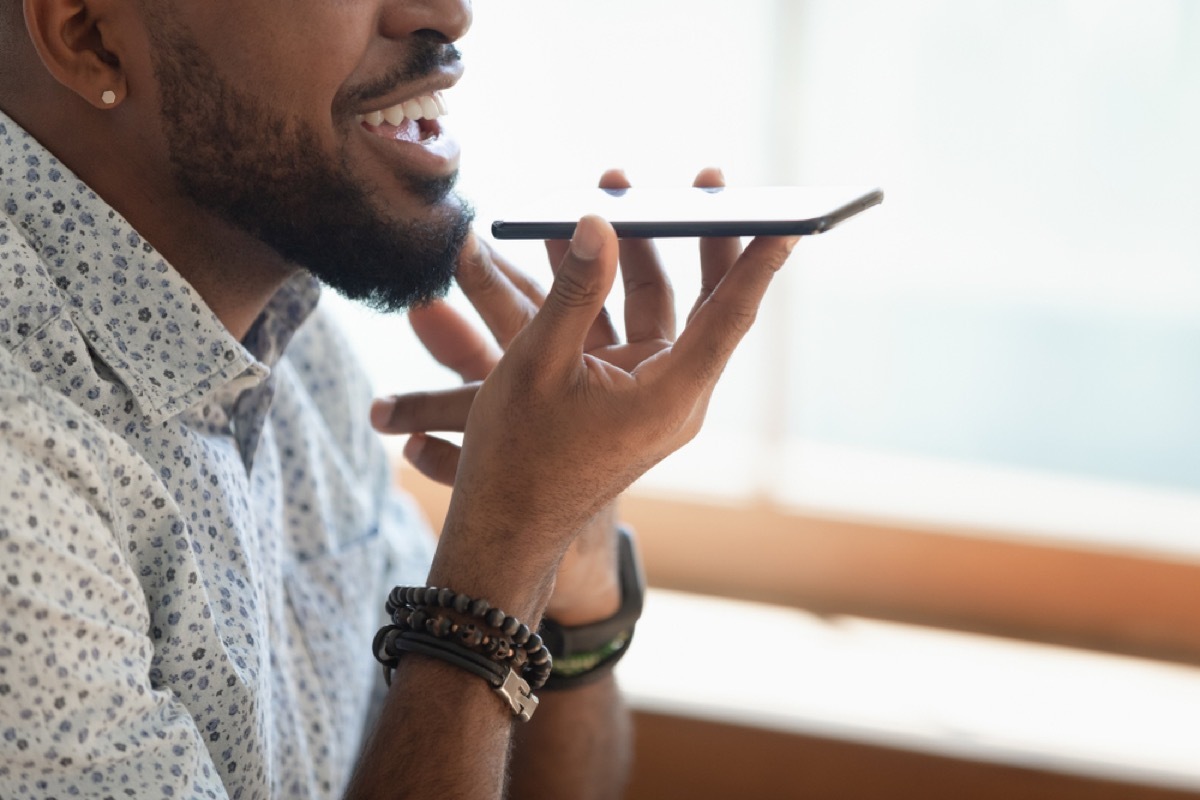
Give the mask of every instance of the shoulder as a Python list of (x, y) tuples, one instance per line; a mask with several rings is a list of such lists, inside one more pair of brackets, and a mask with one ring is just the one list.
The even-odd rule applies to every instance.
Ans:
[(102, 516), (107, 516), (110, 494), (106, 487), (118, 465), (133, 460), (136, 455), (128, 443), (116, 436), (83, 409), (42, 381), (6, 350), (0, 348), (0, 485), (11, 485), (13, 480), (28, 481), (24, 473), (31, 471), (43, 474), (41, 483), (66, 493), (76, 493)]
[(0, 348), (0, 485), (6, 488), (0, 499), (0, 538), (7, 540), (6, 568), (10, 585), (22, 571), (30, 575), (104, 575), (127, 596), (134, 596), (137, 583), (124, 556), (121, 533), (126, 508), (137, 508), (138, 494), (152, 479), (130, 446), (65, 397), (50, 389)]
[[(102, 457), (117, 445), (119, 450), (124, 441), (114, 436), (89, 413), (46, 382), (6, 349), (0, 348), (0, 443), (11, 443), (35, 439), (39, 433), (60, 433), (62, 442), (78, 445), (81, 450), (73, 448), (75, 458)], [(49, 450), (49, 442), (45, 440), (41, 444)]]

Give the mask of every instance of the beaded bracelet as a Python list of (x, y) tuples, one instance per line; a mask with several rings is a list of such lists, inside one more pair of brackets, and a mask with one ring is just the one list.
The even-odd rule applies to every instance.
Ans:
[(463, 646), (485, 656), (498, 663), (507, 663), (514, 667), (522, 666), (527, 656), (524, 650), (515, 646), (513, 642), (505, 637), (486, 633), (474, 624), (460, 622), (440, 610), (431, 612), (423, 608), (412, 610), (401, 608), (392, 615), (393, 624), (402, 629), (428, 633), (443, 639), (453, 639)]
[[(395, 625), (412, 630), (428, 632), (442, 637), (457, 636), (463, 646), (503, 662), (525, 667), (532, 687), (537, 688), (543, 684), (552, 667), (552, 658), (540, 635), (531, 631), (528, 626), (482, 599), (475, 599), (447, 588), (397, 586), (391, 592), (384, 607)], [(480, 621), (491, 633), (485, 633), (469, 623), (459, 623), (437, 612), (436, 607)]]
[[(486, 600), (478, 600), (446, 588), (397, 586), (390, 592), (385, 607), (393, 622), (377, 633), (373, 645), (374, 657), (383, 664), (385, 679), (389, 684), (402, 652), (416, 652), (443, 660), (484, 678), (507, 703), (515, 716), (528, 721), (539, 701), (531, 692), (546, 683), (552, 668), (552, 658), (541, 637), (518, 620), (491, 606)], [(486, 631), (474, 624), (454, 619), (451, 613), (475, 619), (486, 627)]]

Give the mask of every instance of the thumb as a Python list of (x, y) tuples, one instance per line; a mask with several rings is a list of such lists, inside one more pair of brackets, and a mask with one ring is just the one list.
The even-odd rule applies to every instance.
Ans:
[(608, 222), (598, 216), (588, 215), (579, 221), (568, 249), (542, 307), (526, 329), (528, 335), (542, 347), (549, 345), (550, 352), (543, 354), (555, 359), (572, 359), (582, 351), (588, 333), (603, 308), (616, 276), (618, 257), (616, 233)]

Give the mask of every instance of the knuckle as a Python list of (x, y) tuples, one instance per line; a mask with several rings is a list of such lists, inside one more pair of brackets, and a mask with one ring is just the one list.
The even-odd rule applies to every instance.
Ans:
[(501, 279), (498, 271), (493, 265), (484, 245), (480, 243), (470, 255), (466, 256), (460, 264), (456, 273), (457, 280), (464, 292), (487, 292), (495, 290)]
[(743, 334), (749, 331), (753, 326), (757, 319), (757, 308), (743, 309), (735, 309), (730, 309), (729, 316), (729, 324), (738, 334)]
[(543, 395), (552, 392), (555, 380), (550, 370), (545, 367), (544, 360), (539, 357), (540, 349), (536, 343), (526, 341), (520, 346), (509, 350), (504, 357), (505, 379), (509, 396), (509, 402), (526, 410), (537, 407), (542, 401)]
[(600, 292), (599, 287), (575, 274), (575, 270), (563, 270), (556, 278), (553, 289), (553, 293), (560, 305), (569, 308), (579, 308), (594, 305), (599, 298)]
[(678, 440), (686, 428), (693, 414), (694, 403), (680, 392), (676, 392), (665, 402), (660, 395), (645, 400), (634, 417), (635, 422), (630, 427), (630, 437), (633, 442), (653, 442), (668, 444)]
[(786, 239), (775, 239), (765, 246), (757, 254), (755, 263), (765, 270), (771, 273), (778, 272), (789, 258), (792, 248)]
[(673, 287), (665, 280), (654, 280), (643, 278), (627, 278), (624, 282), (624, 291), (627, 296), (635, 295), (639, 293), (652, 292), (660, 294), (666, 299), (673, 299), (674, 295)]
[(422, 474), (431, 479), (443, 483), (452, 483), (457, 469), (457, 461), (456, 454), (449, 451), (451, 446), (443, 442), (430, 441), (423, 450), (419, 456), (415, 465)]
[(624, 289), (626, 301), (640, 296), (663, 307), (674, 308), (674, 290), (669, 283), (654, 281), (625, 281)]
[(703, 427), (704, 419), (704, 413), (690, 415), (680, 428), (679, 437), (679, 442), (681, 446), (693, 440), (699, 433)]
[(725, 324), (732, 332), (738, 335), (743, 335), (749, 331), (757, 320), (758, 308), (756, 304), (732, 302), (714, 296), (710, 300), (720, 311)]
[(489, 294), (497, 291), (500, 287), (501, 278), (498, 272), (489, 264), (485, 264), (481, 260), (477, 267), (471, 270), (464, 276), (460, 276), (459, 283), (464, 292), (479, 294)]

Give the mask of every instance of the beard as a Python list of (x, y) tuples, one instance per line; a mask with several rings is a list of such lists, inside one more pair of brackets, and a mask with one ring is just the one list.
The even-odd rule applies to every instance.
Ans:
[[(186, 28), (160, 7), (149, 22), (154, 44), (153, 61), (161, 92), (162, 122), (175, 181), (180, 190), (195, 204), (266, 244), (287, 261), (306, 270), (344, 296), (385, 312), (397, 311), (444, 296), (450, 285), (457, 260), (470, 229), (474, 211), (452, 191), (456, 176), (433, 178), (396, 174), (411, 196), (427, 207), (422, 220), (398, 219), (354, 178), (344, 146), (332, 158), (320, 150), (318, 133), (304, 122), (284, 116), (220, 77), (211, 58), (199, 47)], [(457, 57), (457, 51), (430, 40), (421, 40), (407, 67), (407, 76), (419, 77), (440, 63)]]

